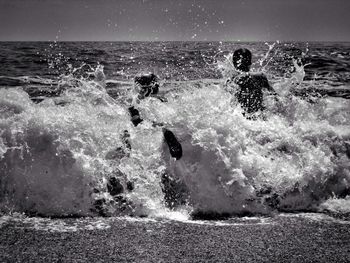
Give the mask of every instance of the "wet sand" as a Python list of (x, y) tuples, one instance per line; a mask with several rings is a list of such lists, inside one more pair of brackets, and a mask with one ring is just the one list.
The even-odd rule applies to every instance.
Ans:
[(29, 219), (29, 223), (24, 220), (8, 220), (0, 224), (0, 262), (299, 262), (350, 262), (350, 222), (306, 216), (280, 216), (275, 218), (257, 219), (235, 219), (217, 222), (200, 221), (192, 222), (184, 222), (178, 221), (122, 218), (106, 219), (52, 219), (36, 224), (36, 219)]

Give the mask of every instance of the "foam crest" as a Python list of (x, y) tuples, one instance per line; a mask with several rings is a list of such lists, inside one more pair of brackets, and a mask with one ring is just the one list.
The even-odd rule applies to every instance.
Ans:
[[(185, 183), (189, 192), (189, 201), (195, 210), (207, 212), (230, 213), (264, 213), (274, 209), (294, 211), (308, 209), (313, 210), (324, 200), (334, 195), (342, 196), (349, 191), (349, 157), (348, 142), (350, 134), (349, 127), (344, 121), (349, 119), (347, 109), (349, 102), (343, 99), (338, 100), (338, 109), (330, 108), (331, 99), (321, 100), (317, 103), (311, 104), (305, 100), (292, 96), (280, 97), (278, 101), (272, 100), (267, 102), (268, 108), (266, 119), (253, 121), (245, 119), (240, 112), (240, 107), (232, 103), (229, 95), (218, 86), (210, 85), (199, 90), (186, 91), (169, 100), (167, 107), (176, 110), (177, 114), (166, 114), (168, 123), (174, 127), (184, 148), (184, 156), (179, 162), (168, 161), (168, 171)], [(165, 116), (159, 115), (155, 120), (164, 122)], [(166, 109), (162, 112), (172, 112)]]
[(6, 206), (10, 209), (48, 215), (89, 215), (93, 204), (93, 189), (103, 188), (104, 180), (114, 173), (118, 164), (105, 158), (108, 151), (122, 144), (119, 134), (129, 126), (126, 110), (115, 104), (98, 82), (91, 82), (72, 80), (75, 85), (69, 88), (66, 81), (65, 94), (59, 99), (47, 99), (39, 104), (32, 103), (25, 91), (9, 89), (1, 89), (1, 109), (6, 108), (0, 119), (1, 133), (1, 159), (0, 163), (1, 179), (1, 198), (5, 203), (2, 208)]

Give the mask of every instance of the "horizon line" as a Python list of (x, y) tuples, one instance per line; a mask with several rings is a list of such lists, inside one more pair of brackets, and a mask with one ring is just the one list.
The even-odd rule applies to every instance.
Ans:
[(270, 42), (293, 43), (317, 43), (321, 42), (326, 43), (331, 43), (338, 42), (349, 43), (350, 41), (350, 40), (0, 40), (0, 42), (58, 42), (62, 43), (67, 42), (216, 42), (221, 43), (219, 42), (225, 43), (229, 42), (236, 43), (249, 43)]

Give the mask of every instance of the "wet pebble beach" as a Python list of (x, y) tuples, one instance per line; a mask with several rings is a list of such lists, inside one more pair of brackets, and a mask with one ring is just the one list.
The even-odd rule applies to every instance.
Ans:
[(221, 221), (183, 221), (130, 218), (52, 219), (29, 218), (23, 219), (9, 218), (2, 218), (0, 233), (0, 262), (7, 262), (350, 262), (350, 242), (349, 221), (341, 221), (324, 215), (314, 214), (295, 214), (293, 215), (281, 215), (274, 218), (240, 218)]

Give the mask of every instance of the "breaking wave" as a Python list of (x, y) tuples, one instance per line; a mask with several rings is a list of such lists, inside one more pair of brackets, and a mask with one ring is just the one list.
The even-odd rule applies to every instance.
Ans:
[[(281, 78), (273, 81), (273, 86), (280, 95), (278, 99), (266, 97), (266, 112), (262, 119), (252, 120), (246, 119), (231, 95), (223, 89), (221, 81), (205, 80), (164, 83), (166, 103), (156, 98), (148, 98), (140, 103), (139, 109), (145, 121), (137, 127), (132, 126), (123, 94), (129, 97), (130, 83), (120, 82), (117, 88), (107, 89), (102, 67), (97, 66), (94, 80), (69, 76), (62, 77), (57, 83), (51, 83), (59, 92), (52, 97), (41, 97), (41, 102), (37, 103), (21, 88), (0, 88), (0, 210), (6, 213), (14, 211), (46, 216), (80, 216), (109, 215), (166, 216), (173, 210), (186, 214), (268, 214), (275, 211), (311, 211), (330, 210), (337, 205), (349, 206), (350, 176), (350, 101), (343, 98), (312, 96), (302, 97), (293, 95), (292, 90), (302, 87), (294, 84), (303, 78), (303, 68), (290, 78)], [(153, 122), (160, 123), (172, 130), (183, 146), (183, 156), (179, 161), (171, 158), (160, 127), (154, 127)], [(128, 130), (131, 149), (127, 149), (123, 135)], [(304, 81), (302, 88), (311, 87), (313, 83)], [(114, 99), (108, 94), (107, 90), (120, 96)], [(111, 178), (115, 178), (118, 189), (111, 185)], [(219, 64), (225, 69), (223, 76), (227, 71), (227, 65)], [(118, 157), (118, 150), (127, 153)], [(39, 85), (48, 85), (45, 81)]]

